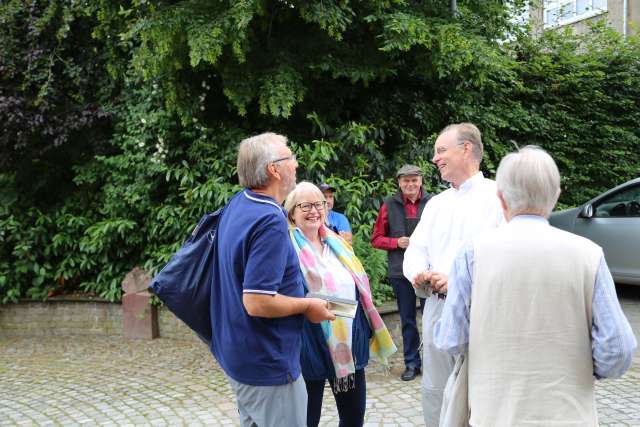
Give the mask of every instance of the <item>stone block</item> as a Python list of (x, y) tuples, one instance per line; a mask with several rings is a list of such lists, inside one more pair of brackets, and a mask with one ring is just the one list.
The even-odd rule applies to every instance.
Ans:
[(150, 304), (151, 294), (145, 291), (137, 293), (125, 294), (122, 300), (122, 314), (123, 334), (126, 338), (135, 339), (152, 339), (158, 337), (158, 329), (157, 306)]
[(146, 291), (150, 281), (151, 281), (151, 277), (142, 269), (139, 267), (134, 267), (126, 276), (122, 283), (122, 286), (125, 293), (136, 293)]

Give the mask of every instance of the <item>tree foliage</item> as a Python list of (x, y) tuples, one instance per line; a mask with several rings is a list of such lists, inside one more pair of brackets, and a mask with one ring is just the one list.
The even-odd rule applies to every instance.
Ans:
[(391, 293), (385, 281), (385, 254), (370, 247), (368, 240), (381, 200), (395, 190), (394, 171), (404, 162), (422, 165), (427, 191), (439, 191), (444, 187), (430, 161), (435, 134), (450, 122), (472, 121), (482, 129), (486, 152), (483, 172), (492, 177), (502, 156), (519, 145), (538, 144), (552, 153), (563, 173), (562, 205), (574, 205), (638, 174), (640, 139), (640, 44), (637, 37), (624, 38), (601, 26), (585, 37), (550, 31), (537, 40), (518, 28), (510, 17), (523, 1), (459, 0), (459, 13), (453, 17), (446, 1), (372, 0), (361, 1), (219, 0), (187, 0), (179, 1), (115, 0), (88, 2), (17, 0), (0, 5), (0, 119), (4, 131), (0, 139), (0, 299), (44, 298), (52, 292), (83, 290), (117, 301), (123, 276), (136, 264), (154, 272), (168, 260), (203, 212), (222, 206), (239, 187), (235, 175), (235, 149), (241, 138), (269, 129), (288, 135), (300, 162), (298, 178), (337, 186), (337, 209), (345, 212), (354, 225), (355, 249), (369, 271), (378, 303)]
[(57, 182), (57, 191), (73, 191), (68, 188), (72, 178), (71, 168), (97, 152), (108, 151), (108, 142), (111, 132), (108, 112), (105, 107), (114, 84), (106, 78), (104, 56), (101, 52), (101, 44), (91, 37), (91, 28), (97, 23), (89, 10), (79, 3), (57, 0), (45, 2), (11, 0), (0, 4), (0, 122), (2, 126), (0, 137), (0, 168), (15, 171), (14, 181), (25, 195), (31, 196), (32, 203), (38, 206), (55, 201), (51, 194), (51, 181)]

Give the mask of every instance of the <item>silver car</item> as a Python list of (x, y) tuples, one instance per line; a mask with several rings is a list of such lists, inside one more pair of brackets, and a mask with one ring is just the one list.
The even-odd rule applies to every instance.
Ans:
[(556, 227), (585, 237), (600, 245), (604, 251), (606, 261), (616, 283), (640, 285), (640, 176), (614, 188), (594, 198), (580, 207), (553, 213), (549, 219), (551, 224)]

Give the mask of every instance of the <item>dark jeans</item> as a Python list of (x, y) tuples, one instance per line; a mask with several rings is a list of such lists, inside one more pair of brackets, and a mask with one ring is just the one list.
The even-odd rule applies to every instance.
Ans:
[[(421, 368), (421, 360), (419, 352), (420, 337), (416, 319), (416, 297), (415, 292), (410, 282), (403, 278), (389, 278), (396, 297), (401, 323), (403, 342), (403, 348), (405, 367)], [(425, 299), (420, 298), (420, 305), (421, 313), (424, 309)]]
[[(360, 427), (363, 425), (366, 406), (366, 382), (364, 369), (355, 370), (355, 387), (345, 392), (335, 393), (332, 388), (339, 416), (339, 427)], [(305, 380), (308, 395), (307, 414), (307, 427), (317, 427), (320, 421), (323, 398), (323, 394), (326, 380)]]

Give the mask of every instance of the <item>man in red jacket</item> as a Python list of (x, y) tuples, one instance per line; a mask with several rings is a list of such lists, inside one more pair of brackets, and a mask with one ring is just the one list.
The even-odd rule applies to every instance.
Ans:
[[(420, 338), (416, 320), (416, 294), (410, 282), (404, 277), (402, 268), (405, 250), (409, 244), (409, 238), (418, 223), (425, 205), (431, 196), (422, 189), (422, 172), (418, 166), (408, 164), (401, 167), (396, 174), (398, 181), (399, 191), (391, 197), (386, 199), (380, 210), (372, 233), (371, 242), (373, 247), (388, 251), (388, 274), (389, 280), (394, 290), (401, 319), (405, 370), (400, 379), (406, 381), (413, 380), (421, 371), (421, 360), (419, 352)], [(425, 301), (422, 297), (420, 303), (422, 310)]]

